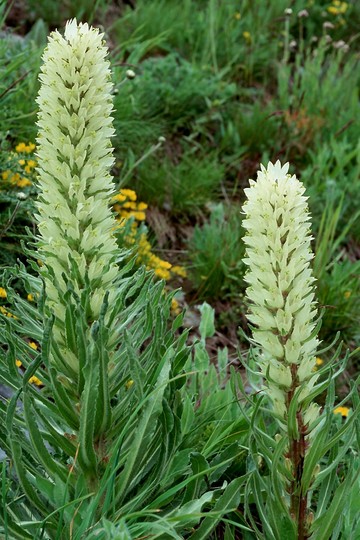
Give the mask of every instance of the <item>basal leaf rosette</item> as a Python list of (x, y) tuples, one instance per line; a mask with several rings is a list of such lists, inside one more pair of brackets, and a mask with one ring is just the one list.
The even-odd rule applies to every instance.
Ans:
[[(289, 164), (282, 166), (278, 160), (275, 165), (269, 163), (267, 168), (261, 166), (256, 182), (250, 179), (250, 187), (245, 190), (247, 200), (242, 208), (246, 216), (242, 223), (245, 230), (246, 257), (244, 261), (248, 268), (245, 278), (248, 285), (246, 292), (249, 302), (248, 319), (252, 325), (253, 342), (258, 346), (257, 362), (265, 381), (265, 389), (273, 404), (274, 412), (283, 428), (287, 420), (287, 413), (292, 399), (297, 399), (300, 409), (302, 401), (308, 396), (318, 377), (315, 371), (318, 340), (316, 336), (317, 312), (314, 297), (314, 279), (310, 265), (313, 257), (310, 244), (312, 238), (309, 223), (310, 219), (304, 187), (296, 177), (288, 174)], [(319, 407), (312, 403), (303, 413), (302, 425), (309, 429), (319, 415)]]
[[(112, 87), (109, 63), (106, 59), (107, 49), (98, 30), (72, 20), (66, 24), (64, 37), (57, 31), (52, 33), (44, 53), (40, 77), (41, 86), (37, 100), (39, 106), (38, 121), (38, 184), (40, 191), (37, 206), (37, 217), (39, 234), (38, 245), (46, 291), (47, 305), (55, 315), (55, 335), (60, 342), (65, 339), (63, 329), (68, 298), (65, 294), (69, 286), (80, 297), (84, 290), (90, 291), (87, 303), (87, 316), (90, 323), (98, 318), (105, 293), (109, 291), (109, 304), (115, 296), (114, 281), (117, 274), (116, 256), (118, 252), (114, 235), (115, 221), (109, 209), (109, 200), (114, 191), (110, 169), (114, 161), (110, 139), (114, 133), (111, 114), (113, 109), (111, 93)], [(72, 367), (76, 369), (76, 359), (72, 358)]]

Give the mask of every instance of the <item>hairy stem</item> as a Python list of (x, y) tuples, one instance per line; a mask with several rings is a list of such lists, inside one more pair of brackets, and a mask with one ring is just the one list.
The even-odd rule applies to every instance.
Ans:
[[(289, 457), (292, 464), (293, 480), (290, 484), (289, 488), (290, 498), (290, 513), (296, 524), (297, 528), (297, 536), (298, 540), (306, 540), (309, 536), (306, 520), (307, 514), (307, 493), (303, 495), (301, 490), (305, 456), (307, 448), (307, 443), (305, 439), (306, 427), (304, 424), (302, 411), (300, 409), (296, 415), (299, 438), (290, 438), (289, 443), (289, 454), (285, 457)], [(297, 368), (297, 364), (291, 365), (292, 383), (291, 388), (287, 394), (286, 400), (288, 410), (298, 385)]]

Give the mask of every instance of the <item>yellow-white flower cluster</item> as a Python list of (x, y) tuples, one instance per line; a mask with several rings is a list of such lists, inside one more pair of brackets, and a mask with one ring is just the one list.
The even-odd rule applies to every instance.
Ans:
[(114, 161), (110, 139), (114, 133), (111, 114), (113, 109), (111, 93), (112, 87), (109, 63), (106, 59), (107, 49), (98, 30), (72, 20), (66, 24), (64, 38), (56, 31), (52, 33), (44, 53), (40, 77), (41, 86), (37, 100), (39, 107), (38, 123), (39, 131), (37, 142), (39, 198), (37, 205), (37, 218), (40, 235), (38, 245), (43, 261), (42, 271), (45, 281), (48, 304), (59, 320), (63, 322), (65, 313), (64, 294), (67, 288), (63, 274), (69, 277), (76, 292), (81, 292), (87, 277), (91, 285), (90, 309), (93, 320), (98, 317), (106, 289), (110, 291), (110, 302), (114, 293), (112, 285), (117, 272), (116, 260), (117, 247), (113, 231), (116, 222), (109, 209), (109, 201), (114, 191), (110, 169)]
[[(248, 319), (254, 326), (253, 330), (253, 340), (260, 348), (258, 363), (266, 382), (266, 390), (271, 399), (278, 418), (285, 419), (289, 402), (296, 393), (300, 403), (310, 392), (318, 377), (315, 370), (318, 339), (313, 335), (316, 324), (315, 318), (317, 312), (314, 299), (314, 279), (310, 265), (313, 256), (310, 245), (311, 237), (309, 222), (310, 218), (303, 186), (297, 178), (288, 174), (289, 164), (282, 166), (278, 160), (275, 164), (269, 163), (267, 168), (261, 166), (256, 182), (250, 179), (250, 188), (245, 190), (247, 200), (242, 208), (246, 216), (243, 222), (245, 230), (246, 257), (243, 262), (249, 267), (245, 278), (248, 285), (247, 293), (250, 303)], [(313, 403), (304, 413), (304, 422), (308, 425), (318, 417), (318, 407)]]

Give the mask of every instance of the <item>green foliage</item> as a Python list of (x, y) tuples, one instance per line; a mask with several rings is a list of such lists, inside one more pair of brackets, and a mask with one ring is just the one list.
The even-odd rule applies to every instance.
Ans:
[(169, 131), (187, 127), (190, 121), (197, 119), (206, 112), (213, 102), (219, 104), (226, 101), (234, 94), (235, 88), (233, 84), (227, 84), (221, 81), (221, 78), (205, 68), (200, 69), (177, 54), (171, 53), (163, 57), (153, 57), (142, 62), (140, 75), (133, 81), (131, 91), (134, 101), (134, 108), (143, 118), (148, 119), (160, 116), (165, 120)]
[[(219, 352), (222, 374), (220, 379), (205, 350), (205, 337), (214, 331), (208, 316), (203, 340), (196, 345), (193, 362), (186, 343), (187, 333), (177, 334), (182, 321), (181, 314), (168, 326), (171, 298), (163, 293), (163, 284), (153, 282), (143, 269), (132, 274), (130, 264), (120, 269), (118, 295), (114, 307), (104, 303), (100, 319), (93, 323), (89, 337), (81, 333), (81, 310), (69, 302), (70, 319), (76, 322), (79, 357), (84, 358), (82, 390), (68, 387), (66, 378), (59, 375), (53, 367), (52, 354), (61, 362), (62, 354), (52, 336), (52, 320), (43, 321), (43, 300), (40, 296), (38, 307), (21, 299), (10, 286), (14, 278), (22, 281), (26, 292), (41, 293), (41, 280), (27, 274), (24, 267), (7, 272), (8, 308), (15, 317), (2, 317), (0, 380), (14, 393), (7, 406), (1, 405), (0, 412), (2, 419), (1, 446), (13, 460), (22, 493), (21, 504), (13, 504), (11, 514), (3, 514), (3, 531), (11, 531), (15, 538), (34, 537), (43, 529), (47, 538), (82, 538), (84, 534), (95, 534), (97, 520), (106, 516), (135, 537), (141, 532), (161, 530), (165, 523), (177, 535), (200, 521), (204, 504), (213, 506), (218, 518), (212, 521), (213, 528), (225, 512), (234, 507), (234, 499), (228, 496), (220, 480), (236, 456), (245, 455), (240, 443), (246, 440), (246, 428), (233, 400), (230, 381), (226, 380), (226, 351)], [(8, 504), (19, 485), (15, 484), (9, 468), (2, 493), (3, 505)], [(117, 321), (114, 353), (107, 346), (105, 318)], [(24, 518), (24, 500), (32, 517), (22, 524), (24, 537), (20, 535), (18, 521)], [(36, 373), (44, 387), (37, 391), (28, 381)], [(30, 347), (23, 336), (30, 336), (41, 346), (37, 352)], [(23, 374), (14, 366), (16, 357), (22, 358)], [(236, 483), (238, 489), (243, 482), (240, 478)], [(154, 507), (160, 515), (153, 515)]]
[[(173, 138), (175, 134), (189, 136), (191, 141), (197, 134), (203, 134), (207, 138), (206, 131), (208, 127), (212, 129), (214, 122), (222, 122), (223, 110), (234, 95), (236, 90), (235, 85), (224, 81), (222, 77), (211, 72), (209, 68), (195, 66), (174, 52), (166, 56), (154, 57), (143, 61), (134, 80), (119, 83), (115, 97), (115, 124), (118, 134), (116, 147), (122, 152), (121, 160), (125, 159), (125, 170), (140, 158), (141, 154), (147, 152), (147, 146), (156, 143), (159, 137)], [(175, 149), (175, 157), (173, 150), (169, 148), (169, 162), (162, 166), (172, 170), (171, 161), (179, 161), (179, 149)], [(155, 187), (149, 186), (150, 198), (156, 193), (157, 183), (155, 179)], [(155, 166), (155, 161), (147, 160), (146, 167), (152, 170)], [(124, 77), (123, 70), (116, 69), (117, 78)], [(148, 186), (147, 177), (144, 181)], [(162, 191), (158, 193), (161, 198)]]
[[(358, 57), (350, 53), (345, 63), (346, 54), (342, 48), (337, 50), (328, 45), (326, 39), (322, 39), (316, 49), (304, 52), (300, 51), (296, 56), (294, 64), (280, 64), (278, 72), (278, 99), (279, 107), (290, 114), (289, 124), (291, 144), (287, 152), (291, 151), (291, 145), (297, 145), (303, 153), (307, 144), (313, 141), (323, 141), (344, 132), (348, 140), (354, 143), (358, 143), (358, 129), (355, 122), (358, 105), (358, 88), (359, 82)], [(343, 102), (347, 102), (347, 107), (342, 107)]]
[[(310, 439), (303, 467), (303, 473), (301, 481), (301, 493), (308, 494), (309, 515), (305, 518), (315, 539), (324, 540), (337, 537), (343, 530), (354, 532), (357, 526), (355, 522), (349, 524), (349, 512), (359, 512), (347, 504), (347, 499), (344, 495), (350, 490), (352, 497), (357, 492), (359, 480), (359, 470), (353, 464), (358, 454), (357, 443), (359, 436), (359, 420), (360, 409), (357, 391), (358, 380), (352, 384), (348, 399), (353, 399), (354, 410), (345, 422), (341, 421), (339, 416), (333, 414), (335, 394), (334, 378), (343, 371), (346, 365), (346, 358), (340, 363), (336, 374), (334, 374), (338, 353), (332, 359), (334, 370), (329, 365), (322, 369), (320, 382), (316, 385), (308, 398), (309, 402), (323, 391), (327, 390), (326, 404), (317, 426), (316, 431)], [(274, 420), (268, 415), (266, 399), (257, 392), (249, 398), (254, 412), (251, 418), (246, 416), (251, 424), (250, 455), (247, 466), (254, 472), (249, 478), (245, 493), (245, 517), (259, 540), (288, 538), (295, 540), (299, 538), (294, 522), (289, 512), (285, 495), (285, 485), (293, 479), (283, 455), (288, 441), (291, 437), (290, 433), (284, 436), (276, 435)], [(249, 366), (248, 371), (248, 379), (254, 383), (257, 390), (258, 380)], [(237, 379), (240, 392), (245, 392), (240, 378)], [(345, 460), (346, 468), (340, 469), (341, 460)], [(252, 366), (251, 356), (248, 356), (247, 365)], [(255, 505), (259, 520), (257, 521), (253, 505)]]
[(137, 192), (142, 199), (164, 208), (174, 215), (195, 214), (199, 212), (199, 208), (209, 202), (219, 190), (224, 173), (224, 167), (218, 162), (216, 154), (208, 155), (206, 159), (194, 156), (189, 152), (185, 152), (177, 165), (165, 157), (159, 164), (158, 157), (149, 159), (137, 168), (137, 176), (133, 183)]
[(34, 43), (28, 41), (21, 37), (6, 33), (0, 41), (0, 131), (1, 139), (11, 136), (19, 140), (33, 140), (36, 132), (35, 121), (36, 108), (35, 99), (38, 89), (37, 77), (41, 51)]
[(72, 18), (77, 18), (77, 21), (92, 22), (95, 16), (98, 16), (106, 12), (109, 4), (109, 0), (97, 0), (93, 1), (87, 0), (80, 0), (75, 3), (67, 0), (62, 3), (60, 10), (56, 0), (28, 0), (27, 7), (28, 15), (31, 20), (40, 19), (46, 22), (51, 29), (64, 24), (68, 20)]
[(196, 226), (192, 236), (188, 242), (188, 250), (190, 261), (190, 274), (200, 298), (220, 298), (225, 295), (238, 294), (243, 287), (242, 277), (244, 273), (244, 267), (242, 261), (244, 250), (242, 239), (243, 231), (241, 227), (240, 211), (235, 208), (227, 208), (224, 204), (213, 205), (210, 216), (210, 220), (202, 226)]
[[(160, 48), (165, 51), (176, 50), (182, 55), (192, 59), (196, 64), (211, 66), (215, 72), (223, 68), (227, 70), (234, 69), (237, 75), (244, 73), (246, 77), (260, 73), (276, 52), (277, 46), (275, 39), (269, 42), (269, 36), (278, 25), (279, 34), (282, 29), (276, 19), (282, 15), (288, 3), (284, 0), (277, 2), (264, 2), (256, 6), (251, 2), (244, 2), (241, 6), (234, 0), (229, 2), (185, 0), (181, 3), (174, 0), (155, 0), (151, 2), (140, 0), (133, 11), (129, 9), (122, 19), (114, 24), (118, 42), (124, 44), (124, 50), (131, 54), (138, 42), (154, 42), (153, 50)], [(244, 32), (251, 32), (250, 42), (244, 36)]]
[(359, 279), (360, 265), (359, 261), (354, 262), (349, 259), (342, 245), (347, 236), (359, 219), (360, 213), (355, 213), (345, 226), (341, 226), (341, 215), (343, 211), (343, 198), (338, 204), (332, 200), (325, 206), (316, 239), (315, 248), (314, 274), (317, 280), (317, 295), (320, 305), (324, 307), (321, 335), (330, 341), (334, 333), (340, 332), (342, 338), (347, 345), (359, 335), (358, 310), (360, 287)]
[(339, 225), (346, 233), (345, 238), (342, 234), (342, 240), (351, 237), (358, 241), (360, 237), (360, 230), (359, 221), (353, 219), (360, 206), (360, 200), (357, 180), (360, 174), (360, 144), (352, 145), (345, 137), (342, 141), (332, 138), (329, 142), (318, 147), (316, 151), (308, 150), (309, 165), (303, 169), (302, 178), (310, 198), (309, 203), (315, 223), (314, 232), (318, 231), (324, 210), (328, 204), (335, 204), (342, 200), (341, 211), (339, 217)]

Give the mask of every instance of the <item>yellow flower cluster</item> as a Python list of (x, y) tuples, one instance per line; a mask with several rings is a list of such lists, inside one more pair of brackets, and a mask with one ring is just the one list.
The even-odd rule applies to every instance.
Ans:
[(178, 301), (177, 301), (174, 297), (171, 302), (171, 309), (172, 313), (176, 316), (177, 315), (181, 312), (181, 309)]
[(337, 0), (333, 0), (331, 5), (327, 8), (327, 11), (331, 14), (336, 16), (339, 15), (345, 14), (348, 8), (348, 3), (344, 1)]
[(28, 154), (32, 153), (35, 149), (35, 147), (36, 147), (34, 143), (29, 143), (27, 144), (23, 142), (21, 142), (15, 147), (15, 151), (18, 153), (24, 153)]
[[(31, 384), (34, 384), (38, 386), (43, 386), (43, 382), (37, 377), (36, 376), (31, 376), (28, 382)], [(18, 368), (21, 368), (23, 364), (22, 363), (20, 360), (16, 359), (15, 363)]]
[[(8, 317), (17, 319), (18, 318), (14, 315), (3, 306), (0, 306), (0, 313), (5, 316)], [(28, 382), (34, 384), (38, 386), (43, 386), (43, 382), (37, 377), (36, 376), (32, 376), (29, 380)], [(5, 289), (1, 287), (0, 288), (0, 298), (5, 299), (7, 298), (7, 293)], [(29, 341), (28, 344), (34, 351), (38, 350), (38, 345), (33, 341)], [(20, 360), (16, 359), (15, 361), (17, 368), (21, 368), (23, 364)], [(29, 293), (28, 298), (29, 300), (29, 296), (34, 296), (30, 294)]]
[(180, 266), (175, 266), (155, 255), (152, 251), (151, 245), (147, 238), (147, 233), (139, 231), (139, 224), (146, 219), (145, 211), (147, 208), (147, 204), (143, 202), (137, 202), (137, 196), (136, 192), (130, 189), (121, 189), (112, 199), (113, 207), (118, 216), (116, 219), (119, 223), (119, 228), (123, 228), (128, 220), (133, 218), (130, 233), (123, 237), (128, 246), (136, 244), (137, 250), (137, 263), (140, 265), (145, 265), (148, 270), (153, 270), (156, 276), (161, 279), (168, 280), (175, 275), (182, 277), (186, 277), (186, 270)]
[[(43, 382), (37, 377), (36, 376), (32, 376), (29, 380), (28, 382), (32, 384), (34, 384), (38, 386), (43, 386)], [(38, 350), (38, 345), (33, 341), (29, 341), (28, 344), (34, 351)], [(21, 368), (23, 364), (22, 363), (20, 360), (16, 359), (15, 363), (18, 368)]]
[(318, 357), (316, 357), (316, 361), (315, 365), (313, 369), (313, 371), (317, 371), (318, 367), (319, 367), (324, 364), (324, 360), (322, 358)]
[(338, 406), (340, 407), (336, 407), (333, 411), (334, 414), (340, 414), (344, 417), (347, 417), (349, 415), (350, 409), (351, 408), (346, 407)]
[(251, 33), (248, 31), (244, 31), (243, 34), (243, 36), (245, 40), (248, 43), (246, 44), (251, 44), (252, 40)]
[(3, 306), (0, 306), (0, 313), (5, 316), (11, 318), (17, 319), (18, 318), (14, 315)]
[(121, 225), (124, 219), (128, 219), (132, 217), (137, 221), (144, 221), (146, 217), (145, 211), (147, 208), (147, 204), (143, 202), (137, 202), (137, 195), (134, 190), (128, 189), (121, 189), (118, 194), (113, 197), (113, 203), (119, 203), (112, 206), (119, 216), (117, 219)]
[[(9, 169), (1, 172), (1, 176), (2, 180), (11, 186), (15, 186), (21, 188), (23, 188), (31, 185), (32, 181), (28, 177), (24, 176), (18, 172), (13, 172)], [(31, 175), (36, 167), (37, 163), (34, 159), (26, 159), (22, 158), (18, 159), (18, 163), (26, 175)], [(21, 141), (15, 148), (16, 153), (21, 154), (31, 154), (35, 149), (35, 144), (31, 143), (27, 144)]]
[(138, 243), (138, 256), (137, 260), (139, 264), (145, 264), (148, 270), (154, 270), (155, 275), (161, 279), (168, 280), (171, 278), (170, 270), (172, 267), (171, 263), (168, 262), (161, 259), (151, 252), (151, 244), (147, 239), (147, 235), (144, 233), (142, 233), (139, 238)]

